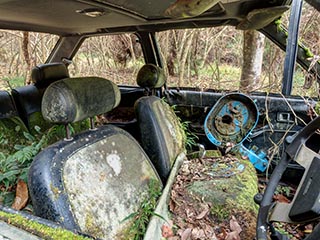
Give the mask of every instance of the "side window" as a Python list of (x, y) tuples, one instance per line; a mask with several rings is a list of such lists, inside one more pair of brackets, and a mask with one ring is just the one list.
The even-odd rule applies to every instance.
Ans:
[[(305, 50), (309, 58), (308, 59), (310, 62), (310, 68), (316, 68), (316, 62), (320, 63), (320, 12), (311, 6), (306, 2), (304, 2), (302, 12), (300, 26), (299, 38), (300, 42), (305, 46)], [(298, 95), (308, 96), (315, 97), (319, 97), (319, 86), (317, 82), (315, 74), (311, 74), (307, 71), (302, 69), (299, 65), (297, 65), (293, 84), (293, 93), (291, 94)]]
[(91, 75), (103, 77), (111, 80), (117, 84), (124, 85), (136, 85), (136, 76), (139, 69), (143, 66), (144, 62), (141, 46), (135, 34), (124, 34), (120, 35), (116, 35), (98, 36), (87, 38), (83, 43), (73, 60), (73, 64), (69, 66), (70, 76), (89, 76)]
[(0, 90), (7, 90), (30, 83), (31, 79), (31, 74), (30, 72), (33, 67), (41, 63), (44, 63), (58, 40), (58, 36), (50, 34), (32, 32), (28, 32), (5, 30), (0, 30)]
[[(171, 30), (157, 33), (161, 54), (164, 60), (164, 65), (165, 71), (168, 77), (167, 84), (170, 87), (188, 87), (197, 88), (201, 90), (211, 89), (216, 90), (239, 90), (243, 83), (242, 74), (246, 69), (246, 61), (244, 57), (245, 52), (244, 45), (246, 41), (244, 31), (238, 30), (231, 26), (225, 26), (213, 28), (178, 30)], [(260, 62), (255, 59), (254, 62), (258, 62), (257, 66), (261, 68), (261, 72), (257, 80), (252, 81), (253, 87), (248, 91), (255, 91), (273, 93), (281, 93), (285, 55), (283, 51), (270, 40), (261, 35), (262, 40), (253, 48), (256, 49), (262, 45), (262, 57)], [(301, 20), (300, 33), (299, 38), (301, 43), (309, 47), (305, 50), (310, 52), (310, 61), (317, 61), (320, 55), (319, 40), (320, 13), (307, 4), (304, 4)], [(318, 97), (318, 85), (315, 76), (302, 69), (297, 63), (294, 76), (292, 95), (309, 96)], [(288, 27), (289, 16), (290, 12), (288, 11), (282, 16), (281, 23)], [(250, 40), (248, 45), (254, 46)]]
[(177, 30), (164, 31), (157, 34), (157, 38), (159, 43), (161, 54), (163, 56), (165, 69), (168, 77), (167, 84), (170, 87), (193, 87), (201, 90), (208, 89), (222, 89), (237, 90), (239, 87), (239, 83), (241, 72), (241, 50), (242, 40), (240, 31), (237, 32), (233, 27), (222, 27), (199, 29)]

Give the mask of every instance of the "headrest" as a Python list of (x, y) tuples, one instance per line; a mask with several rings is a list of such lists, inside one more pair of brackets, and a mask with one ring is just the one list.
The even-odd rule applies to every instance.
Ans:
[(140, 87), (149, 88), (158, 88), (162, 87), (165, 83), (165, 76), (163, 70), (159, 67), (153, 64), (145, 64), (139, 71), (137, 77), (137, 83)]
[(55, 81), (70, 77), (69, 76), (69, 75), (66, 65), (62, 63), (49, 63), (47, 64), (42, 64), (37, 66), (32, 69), (32, 71), (31, 75), (32, 81), (37, 88), (45, 88)]
[(79, 78), (67, 78), (55, 82), (48, 87), (45, 92), (42, 101), (42, 114), (45, 120), (55, 123), (68, 123), (75, 122), (107, 112), (113, 109), (119, 104), (121, 96), (120, 91), (116, 85), (107, 79), (96, 77), (81, 77)]

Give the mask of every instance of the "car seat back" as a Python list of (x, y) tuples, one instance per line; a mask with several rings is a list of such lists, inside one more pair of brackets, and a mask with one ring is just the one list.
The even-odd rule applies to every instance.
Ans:
[[(60, 141), (43, 150), (34, 160), (29, 170), (29, 188), (35, 214), (44, 218), (52, 220), (71, 230), (78, 230), (97, 238), (108, 239), (119, 239), (121, 235), (127, 232), (134, 220), (130, 216), (139, 210), (140, 206), (144, 199), (148, 198), (149, 187), (154, 183), (161, 188), (161, 182), (149, 159), (140, 146), (129, 133), (113, 125), (106, 125), (96, 129), (83, 132), (70, 139)], [(44, 95), (42, 103), (42, 111), (45, 119), (51, 122), (65, 124), (82, 120), (111, 110), (119, 104), (120, 98), (120, 92), (117, 86), (106, 79), (94, 77), (86, 78), (69, 78), (56, 82), (49, 86)]]
[[(135, 109), (141, 136), (141, 145), (147, 154), (157, 170), (163, 183), (165, 183), (168, 177), (175, 160), (179, 154), (185, 151), (185, 134), (181, 126), (181, 124), (172, 107), (171, 107), (164, 100), (152, 95), (143, 97), (137, 100), (135, 104)], [(137, 79), (138, 84), (151, 90), (164, 86), (164, 75), (161, 68), (151, 64), (147, 64), (139, 71)]]

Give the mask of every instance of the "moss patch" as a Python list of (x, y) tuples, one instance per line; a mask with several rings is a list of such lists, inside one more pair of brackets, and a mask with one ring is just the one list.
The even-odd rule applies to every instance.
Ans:
[(39, 223), (33, 220), (30, 220), (19, 215), (7, 213), (0, 211), (0, 220), (4, 221), (12, 225), (22, 229), (33, 234), (45, 239), (60, 240), (65, 240), (69, 239), (78, 240), (91, 239), (89, 238), (77, 235), (74, 233), (64, 229), (60, 228), (52, 228), (48, 226)]
[[(174, 224), (178, 226), (180, 232), (188, 228), (197, 229), (206, 232), (205, 229), (216, 229), (217, 224), (224, 227), (229, 226), (230, 216), (234, 216), (240, 224), (243, 231), (241, 232), (240, 237), (244, 239), (252, 239), (255, 235), (255, 226), (258, 207), (254, 202), (253, 197), (258, 191), (258, 182), (255, 170), (251, 163), (231, 155), (222, 156), (215, 152), (217, 156), (210, 151), (208, 155), (215, 155), (212, 157), (205, 157), (201, 159), (191, 159), (183, 163), (172, 189), (171, 196), (170, 210), (172, 211)], [(209, 240), (213, 235), (207, 235)]]
[[(196, 195), (202, 197), (207, 201), (214, 204), (213, 214), (215, 209), (219, 212), (225, 211), (228, 213), (232, 212), (234, 209), (243, 210), (248, 210), (257, 213), (258, 207), (253, 200), (253, 196), (257, 193), (258, 189), (257, 183), (257, 179), (254, 168), (249, 162), (240, 161), (240, 164), (244, 164), (245, 168), (244, 172), (238, 173), (232, 176), (228, 177), (212, 178), (214, 179), (203, 181), (196, 181), (190, 184), (188, 190), (192, 195)], [(230, 167), (224, 164), (225, 168), (229, 168)], [(223, 218), (218, 220), (224, 220)]]

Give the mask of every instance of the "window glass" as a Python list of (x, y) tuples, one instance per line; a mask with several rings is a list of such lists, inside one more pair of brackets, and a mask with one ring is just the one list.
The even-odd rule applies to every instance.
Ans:
[[(164, 68), (168, 77), (167, 84), (170, 87), (193, 87), (202, 90), (208, 89), (221, 90), (239, 90), (244, 63), (244, 32), (236, 29), (231, 26), (223, 26), (214, 28), (178, 30), (171, 30), (158, 33), (157, 37), (164, 61)], [(264, 38), (263, 43), (263, 56), (261, 64), (261, 73), (259, 79), (254, 82), (253, 91), (258, 91), (272, 93), (281, 93), (285, 52), (268, 39)], [(319, 12), (314, 9), (307, 4), (304, 4), (301, 22), (299, 42), (307, 46), (312, 53), (312, 59), (309, 61), (315, 61), (319, 58), (320, 34), (320, 21)], [(318, 85), (315, 80), (315, 76), (313, 76), (297, 64), (296, 67), (293, 82), (293, 95), (310, 96), (318, 96)], [(283, 16), (281, 20), (282, 24), (286, 27), (288, 26), (290, 12), (288, 11)]]
[[(308, 53), (310, 55), (309, 60), (311, 63), (311, 68), (315, 68), (316, 61), (320, 62), (320, 12), (308, 4), (309, 3), (304, 2), (302, 11), (302, 15), (301, 19), (299, 37), (300, 42), (307, 48), (305, 49)], [(293, 94), (298, 95), (318, 97), (319, 95), (319, 88), (318, 84), (316, 80), (316, 76), (310, 72), (304, 70), (299, 66), (297, 64), (293, 85)]]
[(58, 40), (57, 36), (50, 34), (5, 30), (0, 30), (0, 89), (7, 90), (30, 83), (31, 79), (31, 74), (30, 72), (33, 67), (41, 63), (44, 63)]
[(139, 69), (143, 66), (144, 62), (141, 46), (137, 40), (137, 36), (133, 34), (124, 34), (120, 35), (96, 36), (86, 39), (73, 59), (73, 64), (69, 66), (70, 75), (73, 76), (93, 76), (92, 75), (106, 78), (118, 84), (127, 85), (136, 85), (136, 76)]
[(238, 90), (241, 71), (242, 53), (241, 49), (242, 43), (241, 31), (236, 31), (234, 27), (229, 27), (225, 26), (221, 27), (200, 29), (176, 30), (172, 30), (158, 33), (157, 37), (164, 61), (165, 70), (168, 77), (167, 84), (171, 87), (195, 87), (201, 89), (225, 89)]

